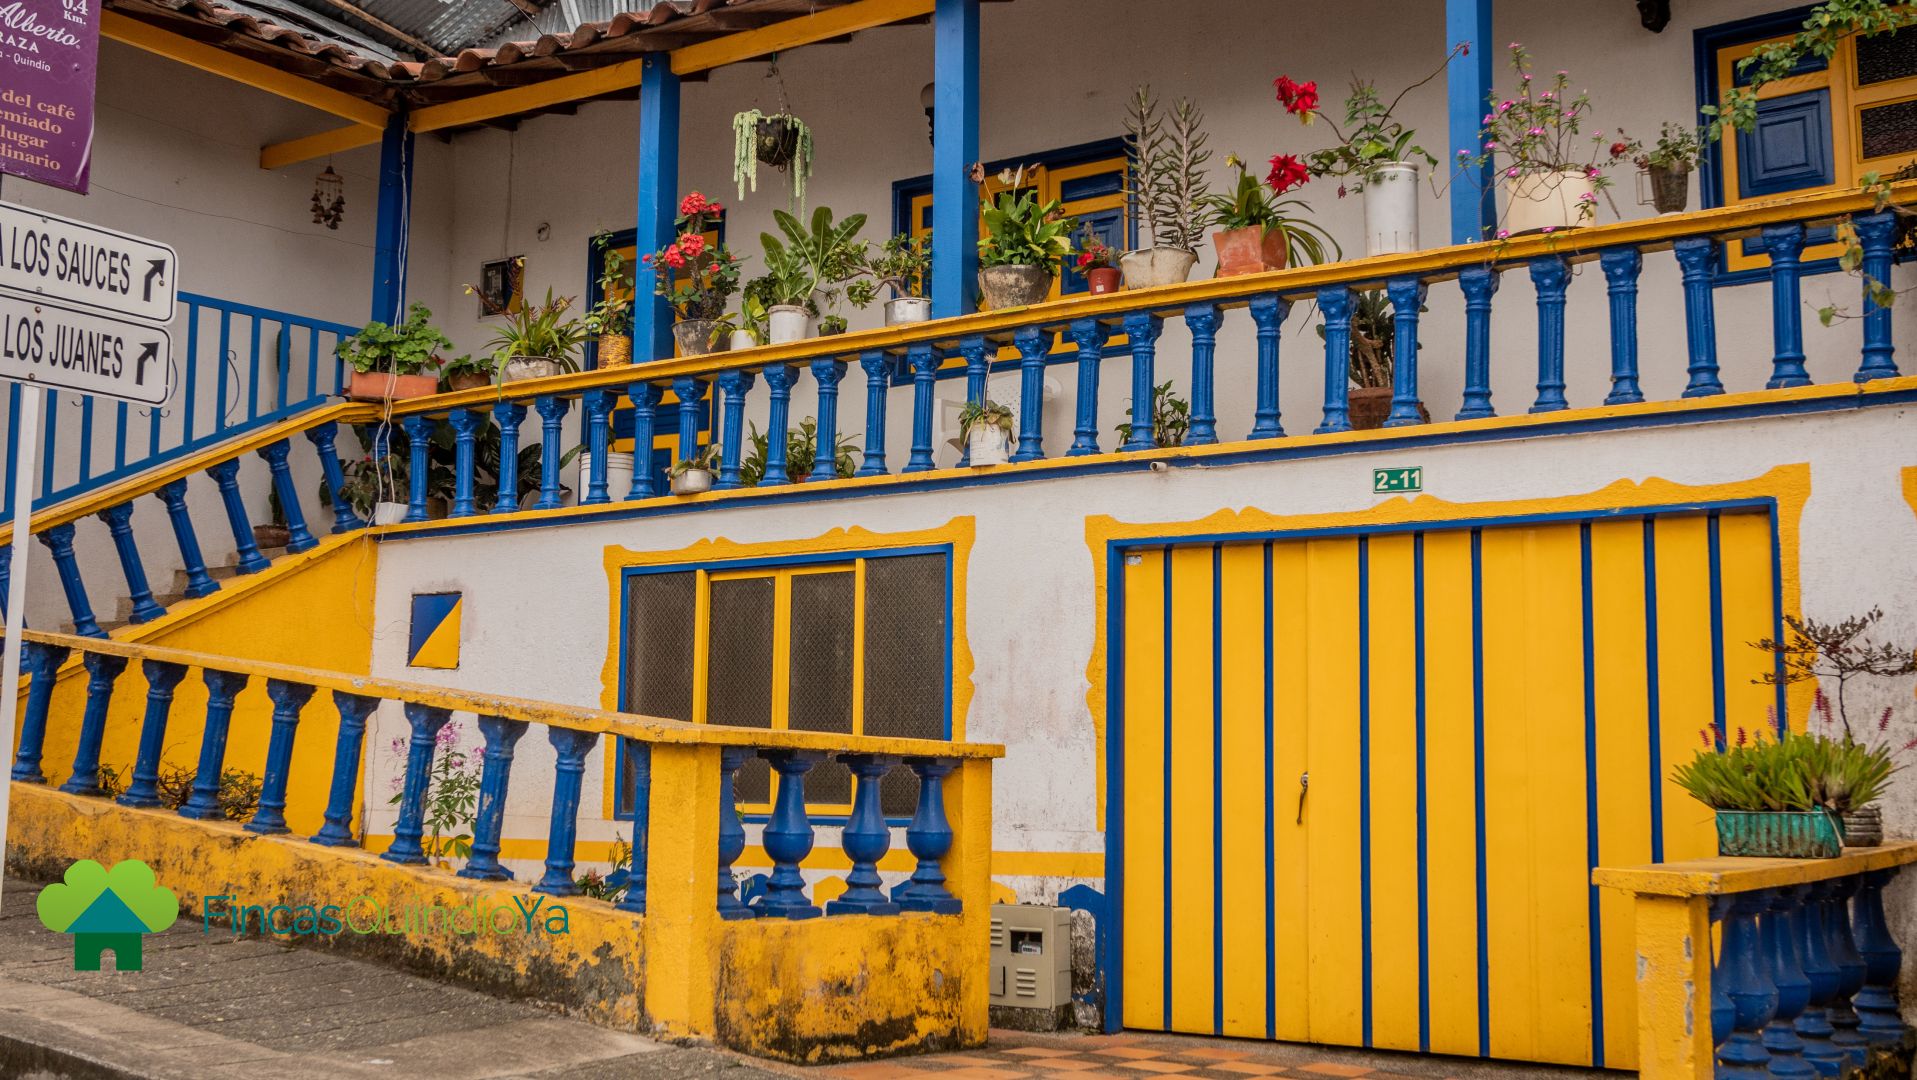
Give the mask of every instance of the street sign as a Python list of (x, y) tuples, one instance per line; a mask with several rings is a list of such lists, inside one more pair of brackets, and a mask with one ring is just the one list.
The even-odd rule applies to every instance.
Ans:
[(175, 318), (178, 254), (168, 245), (26, 207), (0, 202), (0, 292), (33, 298), (44, 298), (137, 319), (165, 323)]
[(170, 336), (164, 328), (0, 292), (0, 378), (108, 397), (137, 404), (157, 406), (167, 402), (171, 388)]
[(1422, 467), (1400, 467), (1374, 469), (1373, 482), (1373, 494), (1383, 494), (1416, 493), (1422, 491)]

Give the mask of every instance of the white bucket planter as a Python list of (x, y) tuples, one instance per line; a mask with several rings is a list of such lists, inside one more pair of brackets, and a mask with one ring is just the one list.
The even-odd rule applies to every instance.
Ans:
[(1503, 228), (1513, 235), (1549, 230), (1555, 231), (1594, 224), (1596, 211), (1595, 188), (1592, 178), (1582, 169), (1567, 169), (1551, 172), (1527, 173), (1511, 180), (1507, 185), (1508, 202)]
[(922, 323), (930, 319), (930, 299), (920, 297), (900, 296), (886, 302), (884, 310), (885, 326)]
[(711, 491), (715, 478), (711, 471), (704, 469), (691, 469), (673, 476), (670, 480), (670, 489), (673, 495), (690, 495)]
[(753, 331), (746, 329), (734, 329), (728, 336), (728, 350), (736, 352), (758, 347), (761, 343)]
[[(628, 452), (608, 451), (606, 464), (607, 493), (611, 500), (616, 502), (624, 499), (631, 489), (634, 471), (634, 455)], [(590, 481), (592, 458), (590, 452), (583, 452), (578, 456), (579, 474), (576, 486), (577, 495), (568, 501), (576, 506), (583, 497)]]
[(1132, 290), (1182, 283), (1188, 279), (1198, 260), (1196, 253), (1182, 248), (1156, 247), (1126, 252), (1120, 256), (1120, 264), (1126, 288)]
[(998, 424), (982, 423), (973, 426), (968, 432), (967, 443), (969, 453), (968, 464), (974, 467), (1004, 464), (1009, 462), (1010, 435)]
[(376, 503), (373, 514), (373, 525), (389, 525), (399, 523), (407, 513), (408, 505), (404, 503), (380, 501)]
[(801, 305), (776, 305), (768, 310), (768, 341), (771, 345), (800, 341), (810, 336), (809, 317), (807, 310)]
[(1368, 257), (1419, 251), (1418, 224), (1418, 170), (1415, 164), (1399, 162), (1380, 166), (1378, 180), (1366, 185), (1363, 195)]

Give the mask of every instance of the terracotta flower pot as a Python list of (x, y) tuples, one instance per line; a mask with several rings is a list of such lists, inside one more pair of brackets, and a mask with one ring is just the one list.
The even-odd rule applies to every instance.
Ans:
[(450, 391), (460, 391), (484, 387), (492, 384), (492, 379), (488, 374), (479, 372), (455, 374), (447, 379)]
[(1268, 229), (1262, 226), (1250, 226), (1242, 228), (1217, 232), (1212, 237), (1218, 256), (1217, 277), (1234, 276), (1286, 268), (1288, 260), (1287, 236), (1282, 229)]
[[(1389, 415), (1394, 391), (1389, 387), (1353, 387), (1348, 392), (1348, 416), (1352, 430), (1373, 430), (1382, 429)], [(1429, 411), (1420, 402), (1419, 411), (1421, 422), (1430, 423)]]
[(261, 549), (285, 548), (290, 542), (290, 530), (288, 526), (277, 524), (262, 524), (253, 526), (253, 534), (255, 545)]
[(350, 375), (346, 396), (354, 400), (367, 401), (404, 400), (430, 396), (438, 391), (438, 378), (427, 374), (400, 375), (389, 372), (355, 372)]
[(1093, 294), (1104, 294), (1120, 291), (1122, 284), (1122, 273), (1117, 267), (1097, 267), (1086, 272), (1085, 276), (1089, 286), (1089, 292)]

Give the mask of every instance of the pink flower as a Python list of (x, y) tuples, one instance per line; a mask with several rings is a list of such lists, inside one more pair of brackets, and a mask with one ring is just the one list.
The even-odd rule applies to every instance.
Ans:
[(1555, 226), (1544, 226), (1541, 230), (1541, 232), (1548, 234), (1555, 231)]
[(1594, 166), (1588, 166), (1586, 170), (1586, 177), (1593, 178), (1598, 176), (1599, 172), (1598, 168)]
[(1515, 178), (1519, 175), (1519, 171), (1517, 167), (1512, 167), (1507, 170), (1506, 176), (1509, 178)]
[(1496, 239), (1503, 240), (1509, 238), (1510, 234), (1509, 229), (1500, 229), (1496, 234)]

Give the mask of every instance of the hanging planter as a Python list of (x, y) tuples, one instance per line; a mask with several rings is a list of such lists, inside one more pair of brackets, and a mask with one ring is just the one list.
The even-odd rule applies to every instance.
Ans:
[(766, 115), (754, 108), (735, 115), (733, 123), (735, 135), (734, 178), (740, 199), (744, 198), (748, 189), (757, 191), (758, 167), (763, 164), (789, 175), (791, 201), (802, 209), (804, 205), (807, 182), (812, 172), (813, 158), (813, 138), (809, 127), (799, 118), (787, 112)]
[(806, 127), (797, 118), (785, 115), (760, 118), (755, 124), (755, 149), (757, 159), (760, 163), (783, 171), (789, 168), (798, 152), (801, 136)]

